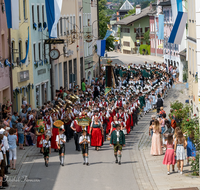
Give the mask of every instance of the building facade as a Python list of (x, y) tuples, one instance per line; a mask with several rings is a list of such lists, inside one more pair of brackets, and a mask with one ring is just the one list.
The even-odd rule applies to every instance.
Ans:
[(146, 42), (144, 38), (144, 33), (148, 31), (150, 27), (150, 22), (149, 24), (150, 19), (149, 18), (149, 13), (150, 15), (154, 11), (148, 7), (142, 10), (141, 10), (140, 6), (136, 7), (136, 14), (129, 16), (116, 23), (116, 24), (121, 25), (121, 31), (120, 35), (121, 39), (121, 49), (122, 53), (127, 54), (132, 54), (137, 53), (139, 48), (138, 44), (143, 45), (141, 44), (146, 44)]
[(196, 0), (195, 0), (188, 4), (188, 26), (187, 45), (187, 51), (188, 71), (188, 77), (189, 91), (190, 105), (192, 105), (193, 109), (193, 113), (199, 115), (199, 111), (198, 89), (198, 73), (197, 54), (197, 42), (196, 37), (197, 39), (196, 30), (196, 23), (197, 23), (195, 10), (195, 6)]
[[(29, 0), (19, 0), (19, 30), (12, 30), (11, 28), (11, 47), (12, 63), (14, 64), (14, 68), (12, 71), (13, 93), (13, 99), (14, 97), (13, 106), (14, 110), (15, 110), (19, 111), (21, 106), (23, 102), (23, 99), (26, 98), (26, 101), (34, 107), (35, 103), (34, 92), (33, 69), (32, 56), (32, 48), (33, 47), (29, 46), (28, 60), (28, 64), (26, 65), (21, 63), (20, 61), (25, 58), (26, 54), (26, 51), (28, 47), (28, 30), (31, 31), (30, 18)], [(29, 33), (29, 42), (31, 42), (31, 33)]]
[[(91, 9), (91, 5), (96, 6), (94, 0), (92, 5), (91, 3), (91, 0), (84, 0), (83, 3), (83, 26), (84, 44), (84, 55), (85, 73), (85, 77), (86, 81), (90, 84), (93, 76), (93, 39), (92, 33), (93, 25), (91, 25), (96, 23), (94, 21), (92, 24), (92, 16)], [(96, 2), (97, 4), (97, 1)]]
[(10, 61), (9, 54), (9, 35), (7, 25), (5, 7), (4, 2), (3, 0), (1, 5), (2, 7), (0, 11), (0, 47), (0, 105), (1, 103), (0, 107), (8, 101), (11, 101), (11, 90), (10, 82), (11, 77), (10, 74), (11, 69), (9, 66), (5, 67), (3, 63), (7, 60), (6, 59)]
[[(61, 86), (67, 89), (72, 89), (73, 87), (72, 82), (80, 87), (81, 81), (84, 77), (84, 55), (83, 32), (83, 16), (82, 11), (83, 7), (82, 0), (69, 0), (67, 1), (63, 1), (60, 19), (57, 26), (57, 34), (59, 39), (62, 39), (66, 42), (63, 44), (51, 45), (51, 49), (55, 48), (59, 50), (61, 56), (56, 60), (51, 60), (52, 76), (52, 81), (53, 81), (52, 85), (53, 95), (55, 95), (55, 90), (59, 90)], [(70, 81), (70, 74), (75, 74), (75, 81)]]
[[(183, 38), (181, 44), (182, 45), (168, 43), (169, 38), (172, 30), (173, 28), (174, 23), (176, 19), (173, 18), (172, 12), (171, 1), (165, 1), (167, 2), (162, 2), (158, 5), (162, 6), (162, 11), (164, 15), (164, 47), (163, 51), (164, 55), (164, 64), (165, 62), (168, 66), (172, 65), (173, 67), (177, 67), (179, 70), (179, 81), (182, 82), (183, 82), (183, 71), (185, 67), (186, 69), (187, 62), (186, 64), (186, 59), (181, 58), (180, 56), (180, 52), (184, 51), (186, 48), (186, 29), (184, 32)], [(186, 13), (187, 11), (185, 8), (186, 5), (184, 1), (183, 2), (183, 9)]]
[(49, 100), (51, 100), (51, 96), (50, 85), (51, 87), (50, 78), (50, 71), (49, 50), (49, 46), (44, 43), (46, 38), (47, 40), (48, 38), (47, 25), (46, 10), (45, 5), (45, 0), (29, 0), (29, 10), (31, 10), (30, 15), (30, 26), (31, 40), (30, 44), (31, 48), (32, 60), (31, 60), (33, 72), (34, 86), (35, 86), (34, 91), (34, 100), (35, 104), (34, 107), (42, 106), (43, 104)]

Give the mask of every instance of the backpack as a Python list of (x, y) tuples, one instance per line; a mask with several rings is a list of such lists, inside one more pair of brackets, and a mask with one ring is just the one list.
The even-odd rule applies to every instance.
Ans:
[(171, 121), (171, 126), (174, 130), (176, 127), (176, 122), (173, 118)]

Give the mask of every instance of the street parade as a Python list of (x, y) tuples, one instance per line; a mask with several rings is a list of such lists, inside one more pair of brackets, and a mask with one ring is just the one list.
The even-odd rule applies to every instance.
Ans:
[[(138, 123), (143, 116), (150, 111), (156, 108), (159, 115), (162, 104), (158, 108), (157, 103), (160, 98), (164, 99), (167, 95), (167, 91), (171, 88), (173, 80), (171, 74), (167, 72), (165, 64), (161, 64), (154, 62), (153, 65), (145, 63), (146, 64), (137, 66), (130, 63), (128, 67), (117, 65), (113, 66), (109, 63), (102, 68), (101, 76), (93, 81), (91, 85), (87, 84), (83, 81), (81, 90), (75, 90), (73, 95), (73, 90), (67, 91), (60, 86), (60, 90), (56, 90), (56, 95), (53, 102), (48, 102), (38, 111), (31, 111), (27, 114), (27, 118), (23, 118), (23, 120), (28, 120), (27, 132), (29, 127), (37, 137), (37, 146), (40, 152), (44, 154), (45, 166), (51, 165), (49, 160), (51, 149), (58, 152), (60, 165), (64, 166), (64, 159), (67, 149), (65, 144), (74, 138), (74, 151), (82, 151), (84, 164), (89, 165), (88, 156), (88, 152), (93, 146), (97, 152), (102, 150), (105, 141), (110, 141), (110, 146), (114, 147), (114, 154), (117, 164), (122, 165), (121, 157), (123, 146), (125, 146), (125, 138)], [(34, 136), (30, 140), (32, 143), (35, 137)], [(106, 62), (112, 63), (111, 59)]]

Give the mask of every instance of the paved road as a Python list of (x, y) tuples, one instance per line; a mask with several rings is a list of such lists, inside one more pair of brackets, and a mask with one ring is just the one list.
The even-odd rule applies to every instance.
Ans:
[(113, 59), (118, 59), (125, 63), (126, 64), (132, 63), (139, 64), (144, 64), (144, 63), (146, 60), (149, 64), (153, 64), (154, 61), (161, 63), (165, 60), (161, 57), (157, 57), (149, 55), (143, 55), (145, 56), (141, 55), (134, 54), (128, 55), (130, 54), (125, 54), (113, 52), (108, 52), (108, 58)]
[[(135, 162), (132, 160), (133, 150), (132, 148), (134, 143), (133, 132), (126, 137), (126, 146), (123, 151), (122, 161), (122, 165), (118, 165), (114, 163), (113, 148), (109, 147), (108, 140), (103, 146), (99, 152), (95, 151), (93, 147), (90, 147), (89, 154), (89, 158), (90, 166), (83, 166), (81, 153), (75, 151), (75, 146), (72, 140), (68, 143), (66, 143), (65, 167), (60, 166), (57, 154), (53, 152), (50, 158), (50, 163), (48, 168), (44, 167), (44, 162), (42, 157), (39, 153), (33, 162), (30, 170), (24, 170), (23, 175), (27, 175), (29, 179), (39, 179), (42, 181), (39, 183), (26, 183), (24, 187), (20, 189), (29, 190), (42, 189), (64, 190), (67, 188), (68, 190), (81, 189), (93, 190), (120, 189), (138, 190), (139, 189), (137, 185), (133, 171), (133, 169)], [(15, 184), (12, 189), (17, 189), (19, 184)], [(28, 163), (23, 164), (30, 164), (30, 162), (26, 162)]]

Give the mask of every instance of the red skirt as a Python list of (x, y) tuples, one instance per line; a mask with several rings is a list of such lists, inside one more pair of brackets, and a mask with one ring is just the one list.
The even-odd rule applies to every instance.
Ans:
[(109, 121), (107, 123), (106, 134), (108, 134), (111, 128), (111, 123), (113, 119), (111, 118), (113, 117), (109, 117)]
[(51, 136), (51, 148), (55, 149), (59, 149), (58, 148), (56, 144), (56, 136), (59, 135), (59, 128), (57, 128), (53, 127), (52, 132), (53, 136)]
[(41, 139), (45, 139), (45, 135), (44, 134), (42, 135), (38, 135), (37, 138), (37, 146), (38, 148), (42, 148), (43, 146), (43, 142), (41, 145), (40, 143)]
[(113, 128), (111, 133), (117, 129), (113, 127)]
[(131, 127), (130, 116), (129, 117), (126, 122), (126, 124), (127, 134), (131, 133), (130, 132)]
[(103, 139), (102, 132), (100, 128), (92, 128), (91, 139), (91, 146), (98, 147), (102, 146), (103, 144)]

